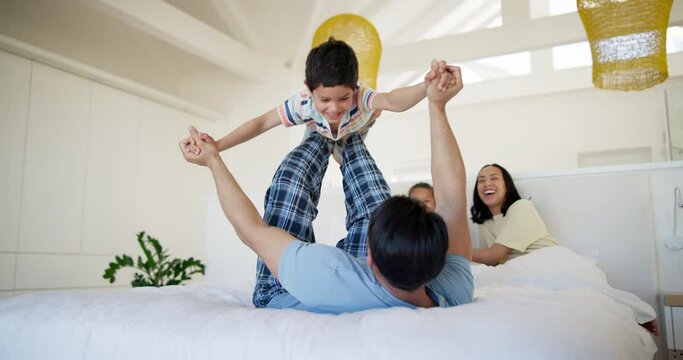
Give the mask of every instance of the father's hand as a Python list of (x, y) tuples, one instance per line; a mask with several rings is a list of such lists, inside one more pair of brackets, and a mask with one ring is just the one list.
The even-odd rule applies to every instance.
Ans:
[(213, 138), (207, 134), (198, 132), (192, 125), (189, 129), (190, 137), (181, 140), (179, 144), (182, 154), (186, 161), (199, 165), (210, 167), (216, 160), (220, 160), (217, 147)]
[(463, 87), (461, 72), (460, 68), (458, 66), (448, 65), (446, 71), (453, 77), (449, 82), (451, 86), (447, 87), (444, 91), (439, 89), (441, 74), (437, 75), (436, 81), (431, 81), (427, 89), (427, 96), (430, 102), (441, 104), (443, 105), (456, 95)]

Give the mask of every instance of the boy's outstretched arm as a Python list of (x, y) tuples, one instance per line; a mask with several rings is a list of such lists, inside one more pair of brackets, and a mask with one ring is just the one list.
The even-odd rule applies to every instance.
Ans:
[[(287, 245), (295, 239), (288, 233), (278, 228), (269, 226), (264, 223), (254, 205), (245, 194), (230, 172), (220, 156), (215, 141), (209, 136), (204, 134), (200, 135), (195, 128), (190, 127), (190, 137), (181, 141), (179, 145), (184, 158), (189, 162), (209, 168), (213, 176), (216, 186), (220, 203), (224, 213), (229, 221), (233, 226), (240, 240), (260, 256), (276, 278), (278, 275), (278, 268), (280, 259)], [(200, 150), (197, 154), (192, 151), (191, 146), (197, 146)], [(197, 145), (191, 145), (192, 141)]]
[(472, 256), (472, 245), (467, 218), (466, 183), (466, 175), (464, 165), (458, 144), (448, 121), (445, 108), (446, 103), (460, 91), (463, 87), (462, 79), (459, 67), (449, 66), (447, 71), (455, 78), (455, 84), (444, 91), (439, 90), (438, 76), (429, 85), (427, 89), (427, 96), (429, 100), (430, 131), (431, 141), (431, 167), (436, 208), (435, 212), (442, 216), (448, 228), (449, 244), (448, 254), (460, 255), (471, 260)]
[(425, 98), (426, 94), (425, 85), (421, 83), (415, 85), (396, 89), (386, 93), (376, 93), (372, 101), (371, 107), (375, 110), (385, 110), (393, 112), (402, 112), (411, 108)]
[(263, 114), (244, 123), (222, 138), (216, 141), (216, 144), (219, 151), (223, 151), (230, 148), (247, 141), (282, 123), (275, 108), (271, 110)]
[(431, 81), (440, 75), (437, 81), (437, 88), (442, 91), (446, 90), (453, 80), (452, 74), (446, 71), (446, 62), (433, 60), (431, 64), (431, 68), (425, 76), (424, 82), (411, 86), (395, 89), (387, 93), (376, 93), (373, 99), (371, 105), (374, 110), (385, 110), (395, 112), (402, 112), (410, 109), (426, 97), (426, 90)]

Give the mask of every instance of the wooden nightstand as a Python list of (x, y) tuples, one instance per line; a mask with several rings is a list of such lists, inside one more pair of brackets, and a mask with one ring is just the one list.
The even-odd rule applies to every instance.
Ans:
[(669, 359), (683, 360), (683, 293), (668, 293), (664, 295), (664, 321), (667, 338), (668, 358)]

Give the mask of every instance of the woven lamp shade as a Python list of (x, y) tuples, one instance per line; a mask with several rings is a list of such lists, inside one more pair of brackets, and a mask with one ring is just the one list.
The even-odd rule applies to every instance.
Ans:
[(364, 85), (375, 89), (377, 76), (381, 54), (381, 42), (377, 31), (373, 25), (367, 20), (360, 16), (352, 14), (339, 14), (328, 19), (319, 26), (314, 35), (311, 47), (315, 47), (326, 41), (331, 37), (345, 42), (354, 49), (359, 63), (359, 82)]
[(577, 0), (578, 11), (584, 25), (590, 44), (593, 62), (593, 85), (598, 88), (614, 90), (641, 90), (663, 82), (668, 76), (666, 49), (666, 33), (673, 0)]

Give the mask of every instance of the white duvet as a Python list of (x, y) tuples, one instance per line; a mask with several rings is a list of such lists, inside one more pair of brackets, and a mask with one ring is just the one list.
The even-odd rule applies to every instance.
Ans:
[(651, 359), (657, 348), (649, 333), (638, 324), (654, 319), (655, 311), (635, 296), (609, 287), (603, 272), (588, 261), (565, 248), (554, 247), (540, 250), (497, 267), (473, 266), (476, 282), (475, 298), (472, 304), (450, 308), (418, 309), (393, 308), (338, 315), (323, 315), (291, 310), (254, 309), (250, 302), (250, 289), (234, 289), (204, 285), (181, 286), (162, 288), (140, 288), (114, 293), (53, 292), (32, 294), (0, 300), (0, 359), (400, 359), (404, 358), (435, 359)]

